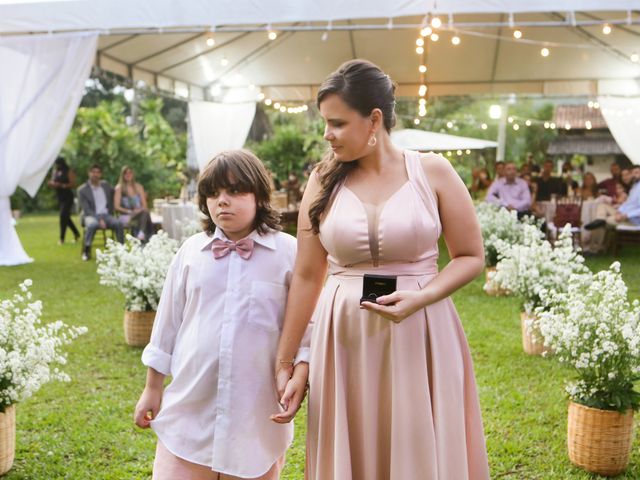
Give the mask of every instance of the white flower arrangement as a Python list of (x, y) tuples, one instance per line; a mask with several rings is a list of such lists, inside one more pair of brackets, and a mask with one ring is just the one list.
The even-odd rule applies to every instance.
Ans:
[(564, 227), (554, 246), (544, 238), (538, 227), (524, 224), (523, 229), (523, 236), (522, 243), (512, 244), (499, 239), (496, 243), (497, 252), (500, 259), (496, 267), (496, 271), (490, 281), (498, 287), (507, 290), (522, 300), (523, 308), (528, 315), (532, 314), (536, 308), (542, 306), (540, 294), (542, 290), (557, 292), (566, 291), (570, 276), (589, 272), (584, 263), (584, 257), (573, 249), (571, 232), (569, 227)]
[(109, 239), (105, 251), (97, 250), (97, 271), (100, 276), (100, 284), (115, 287), (124, 294), (126, 308), (130, 311), (140, 312), (156, 310), (162, 290), (163, 284), (170, 264), (178, 248), (178, 241), (169, 238), (166, 232), (161, 231), (150, 239), (145, 246), (137, 239), (128, 235), (124, 244), (120, 244)]
[(568, 283), (568, 288), (562, 291), (542, 290), (541, 296), (547, 307), (537, 309), (538, 326), (545, 339), (545, 344), (553, 348), (559, 361), (570, 366), (577, 374), (577, 380), (568, 382), (566, 389), (571, 400), (589, 407), (624, 412), (630, 408), (637, 410), (640, 405), (640, 394), (634, 390), (634, 382), (640, 379), (640, 302), (636, 300), (630, 303), (627, 297), (627, 287), (621, 276), (619, 262), (614, 262), (609, 269), (594, 274), (586, 273), (572, 275)]
[(532, 217), (525, 217), (521, 220), (518, 219), (516, 211), (500, 207), (487, 202), (481, 202), (476, 207), (476, 213), (481, 229), (484, 244), (485, 258), (485, 266), (492, 267), (498, 263), (498, 255), (496, 245), (499, 240), (510, 244), (516, 244), (521, 243), (523, 236), (523, 226), (527, 224), (540, 225), (539, 221)]
[(0, 412), (4, 412), (6, 407), (29, 398), (45, 384), (51, 381), (69, 381), (70, 377), (54, 365), (65, 365), (67, 360), (60, 347), (69, 343), (78, 336), (87, 332), (87, 327), (69, 327), (59, 320), (45, 325), (41, 325), (42, 304), (41, 300), (34, 300), (29, 289), (33, 282), (28, 279), (19, 285), (21, 292), (15, 293), (12, 298), (0, 301)]

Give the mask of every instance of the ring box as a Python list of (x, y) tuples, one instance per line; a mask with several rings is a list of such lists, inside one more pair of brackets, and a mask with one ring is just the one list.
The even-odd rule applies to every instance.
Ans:
[(377, 297), (387, 295), (396, 291), (397, 281), (397, 276), (365, 274), (363, 276), (363, 287), (362, 296), (359, 302), (368, 301), (373, 303), (377, 303)]

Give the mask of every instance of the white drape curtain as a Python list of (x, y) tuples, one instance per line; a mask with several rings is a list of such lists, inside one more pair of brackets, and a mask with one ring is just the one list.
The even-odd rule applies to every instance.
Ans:
[(34, 196), (61, 148), (71, 127), (77, 108), (82, 97), (84, 84), (89, 75), (97, 44), (97, 33), (0, 37), (0, 63), (2, 70), (0, 77), (0, 265), (16, 265), (32, 261), (23, 249), (11, 221), (9, 198), (20, 185), (29, 195)]
[(189, 102), (189, 124), (190, 132), (189, 139), (193, 142), (193, 146), (200, 170), (218, 153), (225, 150), (242, 148), (245, 142), (255, 115), (256, 106), (255, 102), (232, 104), (225, 104), (209, 102)]
[(600, 96), (598, 100), (602, 114), (615, 140), (627, 157), (636, 165), (640, 165), (640, 97), (631, 98), (627, 97), (610, 97)]

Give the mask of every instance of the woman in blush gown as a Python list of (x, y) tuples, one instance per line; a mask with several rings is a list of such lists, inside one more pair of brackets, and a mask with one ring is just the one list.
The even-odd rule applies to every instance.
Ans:
[[(378, 67), (366, 61), (356, 60), (345, 63), (324, 82), (318, 93), (318, 106), (326, 123), (325, 136), (332, 150), (312, 174), (301, 204), (298, 231), (298, 252), (276, 364), (276, 380), (284, 410), (275, 421), (289, 421), (296, 413), (305, 391), (288, 381), (294, 370), (294, 355), (311, 319), (313, 326), (310, 363), (306, 477), (312, 480), (487, 480), (489, 471), (480, 409), (468, 344), (450, 295), (475, 277), (483, 270), (483, 249), (479, 227), (468, 191), (447, 160), (437, 155), (397, 150), (391, 143), (389, 133), (395, 122), (394, 84)], [(364, 273), (397, 277), (396, 290), (371, 302), (360, 303)], [(443, 234), (452, 260), (438, 273), (438, 238)]]

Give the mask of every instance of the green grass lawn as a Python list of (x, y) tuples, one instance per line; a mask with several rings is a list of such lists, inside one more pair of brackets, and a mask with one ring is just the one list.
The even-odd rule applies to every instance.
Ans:
[[(7, 298), (25, 278), (32, 278), (34, 296), (44, 302), (44, 322), (60, 319), (69, 324), (87, 326), (90, 331), (68, 347), (69, 362), (65, 370), (73, 377), (70, 383), (47, 384), (32, 398), (17, 406), (17, 445), (15, 467), (4, 477), (8, 480), (97, 479), (150, 479), (155, 443), (154, 432), (135, 429), (131, 419), (134, 406), (144, 384), (145, 368), (140, 362), (141, 349), (125, 346), (122, 327), (123, 299), (118, 292), (99, 285), (95, 262), (81, 262), (79, 245), (57, 245), (57, 216), (29, 216), (20, 220), (18, 232), (26, 250), (35, 260), (32, 264), (13, 267), (0, 267), (0, 298)], [(563, 391), (563, 381), (567, 372), (552, 360), (526, 356), (522, 351), (519, 321), (519, 305), (514, 298), (491, 298), (482, 292), (482, 279), (478, 279), (454, 295), (472, 350), (483, 412), (492, 478), (509, 479), (582, 479), (597, 478), (569, 465), (566, 452), (566, 401)], [(303, 479), (305, 418), (303, 410), (296, 420), (296, 441), (287, 454), (287, 465), (283, 480)], [(624, 248), (619, 258), (633, 298), (640, 298), (640, 249)], [(640, 479), (640, 454), (636, 440), (628, 472), (618, 478)], [(614, 257), (589, 258), (588, 263), (593, 270), (606, 268)], [(445, 250), (440, 263), (447, 262)], [(95, 244), (102, 244), (99, 235)]]

